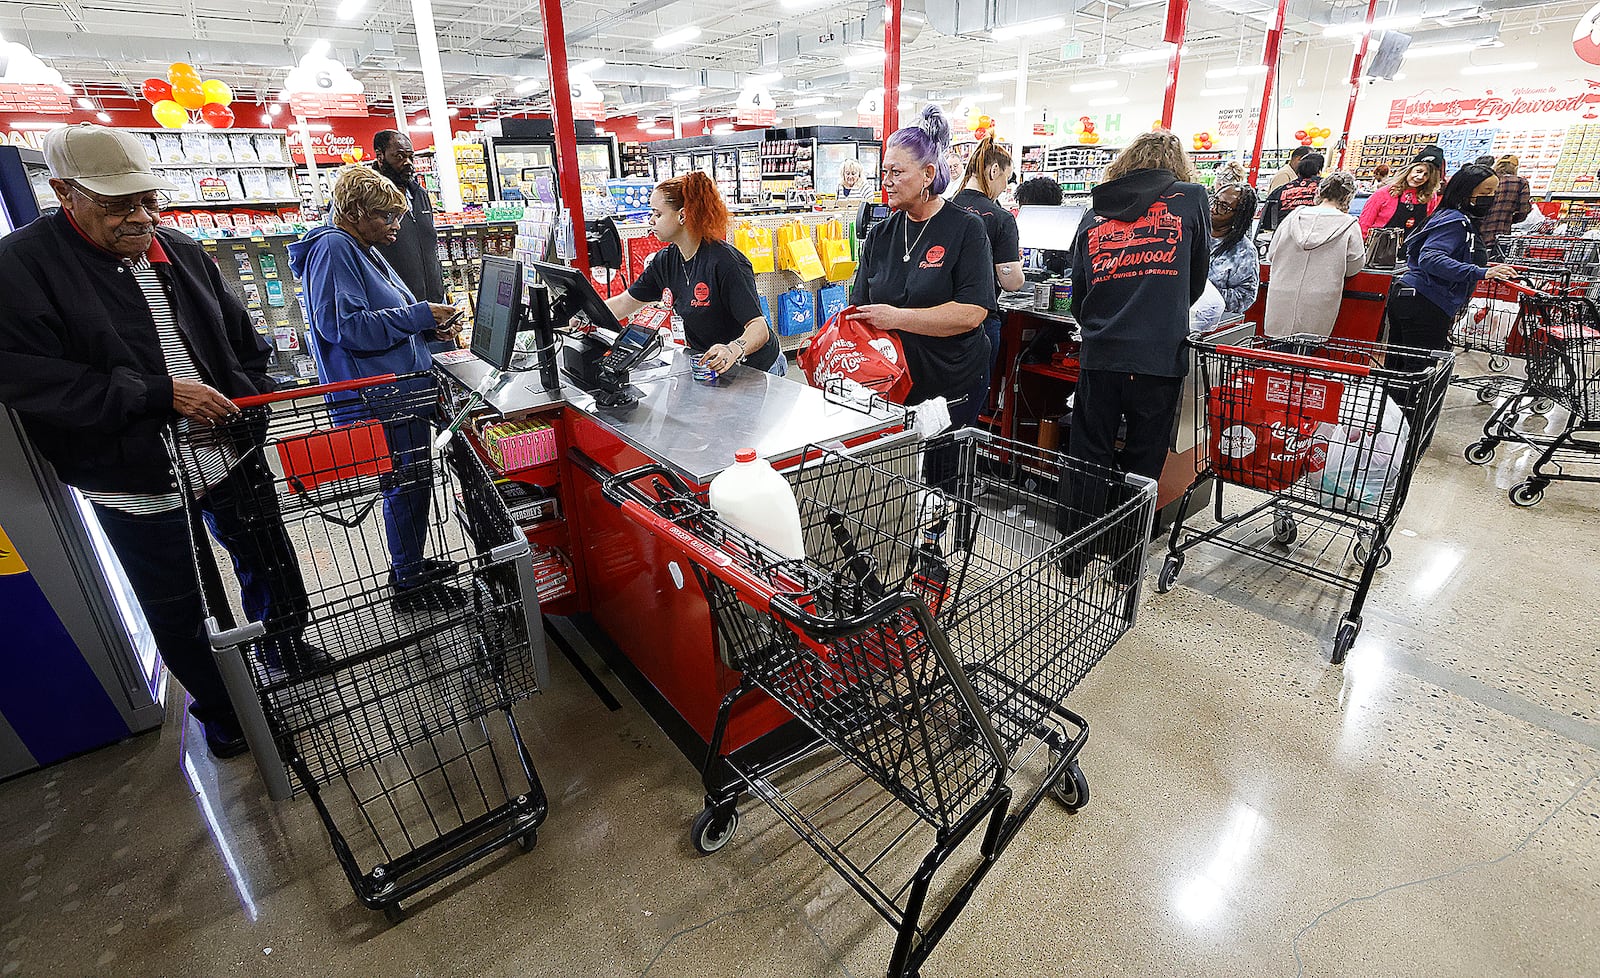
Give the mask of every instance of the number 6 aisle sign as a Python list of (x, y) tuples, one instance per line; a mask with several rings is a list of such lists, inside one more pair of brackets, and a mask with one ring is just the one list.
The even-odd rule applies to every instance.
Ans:
[(324, 55), (307, 53), (287, 76), (283, 90), (290, 95), (290, 111), (299, 118), (338, 117), (364, 117), (369, 114), (363, 85), (339, 62)]
[(750, 83), (742, 91), (736, 103), (735, 122), (744, 125), (758, 125), (763, 126), (772, 124), (776, 117), (775, 106), (770, 92), (764, 84)]

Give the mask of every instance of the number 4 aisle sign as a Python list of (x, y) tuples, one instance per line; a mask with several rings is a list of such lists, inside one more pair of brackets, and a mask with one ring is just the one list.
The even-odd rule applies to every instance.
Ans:
[(775, 106), (770, 92), (764, 84), (748, 83), (741, 93), (736, 103), (735, 122), (742, 125), (758, 125), (763, 126), (772, 124), (776, 117)]

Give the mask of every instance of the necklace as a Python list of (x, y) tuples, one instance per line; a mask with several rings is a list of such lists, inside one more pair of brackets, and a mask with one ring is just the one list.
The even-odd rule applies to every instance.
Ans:
[(917, 236), (916, 239), (909, 244), (905, 244), (908, 237), (908, 226), (910, 219), (908, 214), (905, 222), (902, 226), (902, 240), (905, 247), (902, 259), (903, 263), (909, 263), (912, 253), (926, 231), (929, 223), (931, 223), (931, 218), (923, 223), (922, 229)]

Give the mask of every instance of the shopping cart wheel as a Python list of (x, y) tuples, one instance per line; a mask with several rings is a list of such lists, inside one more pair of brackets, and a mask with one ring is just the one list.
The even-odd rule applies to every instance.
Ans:
[(1285, 511), (1280, 511), (1274, 514), (1273, 527), (1273, 538), (1276, 543), (1285, 547), (1292, 546), (1298, 537), (1298, 527), (1293, 515)]
[(1530, 408), (1530, 413), (1534, 415), (1544, 416), (1549, 414), (1554, 409), (1554, 404), (1552, 400), (1548, 398), (1537, 398), (1532, 404)]
[(537, 829), (531, 829), (516, 837), (516, 843), (520, 850), (524, 852), (528, 852), (535, 848), (537, 841)]
[(1520, 507), (1532, 507), (1541, 502), (1544, 494), (1545, 484), (1535, 480), (1528, 480), (1510, 489), (1509, 497), (1514, 504)]
[(1486, 404), (1494, 401), (1498, 394), (1497, 390), (1491, 385), (1486, 385), (1478, 389), (1476, 395), (1479, 403)]
[(1333, 648), (1332, 663), (1337, 664), (1344, 662), (1347, 654), (1352, 647), (1361, 629), (1361, 621), (1347, 617), (1342, 620), (1336, 636)]
[(1488, 364), (1490, 369), (1497, 373), (1503, 372), (1509, 367), (1510, 361), (1506, 356), (1498, 355), (1492, 355), (1489, 360)]
[(1170, 590), (1184, 563), (1184, 554), (1169, 554), (1164, 563), (1158, 578), (1156, 589), (1158, 593), (1166, 593)]
[[(1353, 552), (1356, 562), (1364, 565), (1369, 557), (1373, 543), (1373, 539), (1364, 535), (1357, 539)], [(1387, 566), (1392, 558), (1392, 552), (1386, 544), (1379, 549), (1377, 554), (1378, 560), (1376, 567), (1380, 569)]]
[(726, 812), (707, 807), (695, 819), (691, 828), (691, 840), (697, 852), (703, 855), (707, 855), (717, 852), (729, 842), (735, 833), (739, 818), (737, 808), (729, 808)]
[(1470, 444), (1465, 450), (1464, 455), (1468, 462), (1475, 465), (1484, 465), (1493, 460), (1495, 453), (1495, 443), (1488, 440), (1484, 440)]
[(399, 903), (392, 903), (384, 906), (383, 911), (386, 921), (391, 925), (400, 923), (405, 919), (406, 913)]
[(1075, 760), (1065, 769), (1052, 785), (1050, 791), (1051, 795), (1069, 811), (1076, 812), (1085, 806), (1089, 799), (1089, 785), (1079, 765)]

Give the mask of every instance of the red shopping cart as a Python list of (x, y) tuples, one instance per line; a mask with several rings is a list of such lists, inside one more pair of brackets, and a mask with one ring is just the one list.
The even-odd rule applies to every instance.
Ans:
[[(1207, 448), (1197, 456), (1197, 474), (1178, 510), (1190, 514), (1190, 500), (1203, 486), (1214, 485), (1213, 525), (1200, 529), (1189, 515), (1175, 521), (1156, 590), (1169, 591), (1183, 567), (1186, 551), (1202, 544), (1213, 544), (1354, 592), (1333, 641), (1332, 662), (1341, 663), (1360, 632), (1364, 603), (1377, 570), (1390, 560), (1389, 541), (1417, 464), (1433, 434), (1450, 380), (1451, 354), (1299, 334), (1285, 338), (1255, 337), (1243, 345), (1226, 346), (1191, 339), (1198, 366), (1196, 441)], [(1249, 507), (1231, 514), (1225, 506), (1227, 484), (1251, 491)]]
[[(360, 902), (398, 921), (404, 901), (512, 842), (530, 848), (547, 810), (546, 797), (511, 708), (547, 681), (541, 637), (529, 615), (536, 606), (527, 540), (511, 519), (484, 466), (462, 438), (451, 443), (442, 459), (430, 447), (438, 393), (430, 375), (378, 378), (239, 399), (240, 414), (209, 429), (180, 427), (170, 445), (176, 461), (205, 455), (247, 475), (227, 502), (229, 524), (282, 535), (296, 563), (273, 567), (267, 589), (294, 596), (289, 614), (280, 607), (256, 621), (216, 593), (205, 594), (211, 641), (270, 795), (279, 801), (303, 790), (323, 822), (336, 858)], [(412, 532), (427, 556), (427, 584), (401, 597), (390, 574), (394, 534)], [(190, 509), (208, 491), (204, 465), (177, 464)], [(197, 566), (205, 579), (218, 553), (208, 538), (194, 540)], [(385, 521), (400, 496), (421, 519)], [(296, 656), (308, 646), (327, 652), (327, 659)]]
[[(1088, 723), (1063, 705), (1067, 696), (1133, 623), (1154, 509), (1155, 484), (969, 429), (921, 443), (912, 437), (850, 453), (812, 448), (804, 465), (789, 471), (804, 527), (805, 560), (785, 559), (725, 523), (669, 471), (656, 465), (609, 478), (603, 490), (627, 515), (685, 555), (707, 596), (722, 657), (741, 672), (741, 683), (721, 704), (704, 768), (705, 808), (692, 824), (691, 841), (702, 854), (725, 847), (736, 831), (741, 795), (751, 793), (778, 814), (898, 932), (888, 969), (892, 977), (914, 976), (1047, 793), (1073, 811), (1087, 802), (1088, 787), (1078, 762)], [(808, 727), (815, 740), (777, 760), (721, 752), (730, 713), (740, 700), (760, 691), (776, 700)]]

